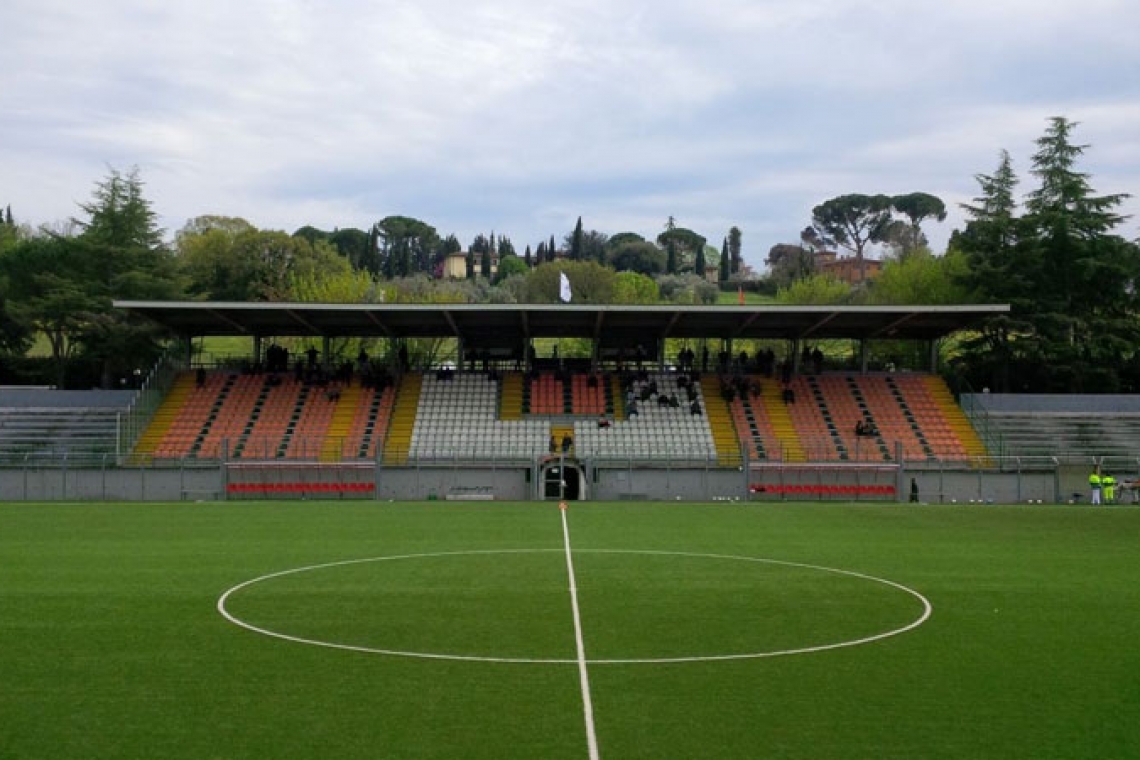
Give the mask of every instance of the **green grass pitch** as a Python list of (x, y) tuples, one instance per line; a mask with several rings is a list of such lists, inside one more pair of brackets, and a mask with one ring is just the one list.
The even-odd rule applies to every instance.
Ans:
[[(587, 738), (561, 515), (550, 503), (247, 502), (222, 504), (0, 504), (0, 759), (77, 758), (475, 758), (587, 759)], [(909, 758), (1140, 758), (1140, 508), (1092, 507), (589, 503), (571, 505), (567, 516), (598, 750), (601, 758), (794, 758), (807, 760)], [(218, 599), (241, 583), (292, 570), (231, 591), (224, 609), (245, 624), (284, 636), (357, 649), (329, 648), (257, 633), (223, 618)], [(827, 647), (905, 627), (923, 615), (923, 597), (933, 606), (928, 620), (908, 631), (855, 646)], [(712, 659), (816, 648), (796, 655)]]

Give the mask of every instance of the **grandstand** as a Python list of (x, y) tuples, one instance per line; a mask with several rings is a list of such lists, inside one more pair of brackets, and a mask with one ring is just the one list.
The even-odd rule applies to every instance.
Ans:
[(130, 406), (135, 394), (130, 391), (57, 391), (39, 388), (0, 388), (0, 462), (99, 460), (116, 454), (120, 433), (120, 419)]
[(983, 393), (964, 395), (962, 405), (973, 425), (980, 432), (989, 451), (998, 456), (1021, 457), (1070, 457), (1075, 456), (1135, 458), (1140, 454), (1140, 396), (1119, 395), (1000, 394)]
[[(866, 307), (743, 308), (454, 305), (441, 306), (177, 304), (120, 304), (184, 334), (326, 337), (319, 366), (332, 367), (340, 360), (328, 354), (330, 336), (386, 336), (389, 346), (382, 378), (260, 372), (261, 337), (240, 370), (189, 366), (190, 355), (170, 360), (165, 378), (147, 378), (146, 403), (129, 392), (97, 403), (39, 390), (39, 402), (0, 405), (0, 452), (7, 461), (28, 462), (33, 455), (61, 463), (83, 451), (118, 465), (177, 469), (173, 480), (157, 478), (165, 493), (327, 493), (408, 498), (436, 495), (507, 494), (517, 498), (585, 497), (589, 491), (613, 498), (706, 497), (718, 493), (800, 494), (804, 498), (861, 495), (895, 498), (912, 476), (923, 478), (922, 491), (943, 498), (956, 489), (983, 490), (982, 472), (1002, 473), (1001, 456), (1134, 457), (1140, 443), (1140, 410), (1113, 396), (1063, 407), (1023, 398), (1018, 406), (1004, 406), (1000, 396), (968, 397), (961, 407), (934, 371), (873, 371), (865, 343), (876, 338), (929, 341), (1005, 307)], [(719, 368), (681, 368), (668, 364), (666, 339), (721, 347), (731, 359), (733, 339), (784, 341), (791, 373), (786, 383), (735, 360)], [(453, 336), (459, 356), (478, 356), (480, 369), (396, 357), (404, 338)], [(854, 361), (806, 373), (797, 363), (799, 339), (839, 338), (854, 341)], [(532, 361), (529, 340), (552, 336), (590, 339), (594, 355)], [(1072, 473), (1046, 481), (1054, 496), (1071, 487)], [(24, 477), (21, 491), (26, 495), (49, 488)], [(131, 487), (103, 479), (100, 492)], [(1002, 487), (1015, 496), (1022, 494), (1021, 481)], [(943, 474), (956, 470), (964, 476), (949, 484)], [(676, 395), (677, 405), (659, 403)]]
[[(586, 373), (493, 374), (465, 372), (411, 373), (400, 397), (391, 386), (382, 391), (356, 383), (313, 385), (275, 375), (213, 371), (194, 388), (192, 372), (179, 377), (134, 453), (151, 459), (344, 461), (377, 459), (395, 462), (533, 460), (549, 453), (552, 434), (560, 450), (563, 431), (571, 438), (575, 457), (585, 459), (689, 460), (736, 466), (742, 461), (880, 462), (969, 459), (968, 442), (963, 443), (944, 410), (931, 401), (928, 384), (945, 385), (931, 376), (823, 374), (794, 378), (795, 402), (787, 403), (773, 390), (778, 384), (768, 377), (750, 377), (747, 384), (757, 392), (723, 399), (718, 391), (723, 380), (712, 374), (688, 384), (689, 376), (675, 372), (644, 372), (640, 380), (627, 376), (627, 390), (639, 399), (637, 414), (616, 414), (619, 377)], [(855, 420), (867, 422), (877, 432), (863, 440), (853, 434)], [(658, 402), (661, 397), (678, 397), (677, 408)]]
[[(199, 386), (190, 372), (179, 375), (132, 452), (134, 462), (163, 460), (336, 461), (533, 460), (549, 453), (551, 434), (566, 428), (578, 459), (698, 460), (731, 466), (741, 462), (974, 462), (985, 456), (1054, 457), (1135, 457), (1140, 436), (1140, 401), (1136, 397), (975, 394), (965, 398), (968, 417), (938, 377), (921, 373), (827, 373), (795, 376), (790, 385), (795, 401), (784, 401), (778, 380), (749, 375), (752, 391), (724, 400), (716, 392), (718, 377), (707, 374), (692, 390), (702, 414), (692, 415), (677, 372), (647, 373), (662, 395), (686, 398), (680, 409), (659, 405), (655, 395), (627, 418), (617, 375), (581, 373), (410, 373), (420, 383), (415, 393), (366, 387), (357, 382), (314, 385), (286, 376), (207, 371)], [(0, 391), (0, 451), (7, 462), (30, 458), (116, 456), (120, 418), (132, 401), (132, 391), (61, 392), (33, 389)], [(855, 422), (867, 423), (874, 435), (856, 436)], [(609, 427), (598, 427), (599, 414), (609, 419)]]

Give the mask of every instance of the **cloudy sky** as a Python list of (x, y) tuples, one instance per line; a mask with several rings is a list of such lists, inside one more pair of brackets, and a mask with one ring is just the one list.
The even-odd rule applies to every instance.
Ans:
[[(745, 258), (760, 267), (771, 244), (796, 241), (815, 204), (844, 193), (931, 192), (953, 206), (976, 195), (975, 174), (993, 172), (1003, 147), (1012, 154), (1024, 190), (1034, 185), (1028, 161), (1050, 115), (1080, 121), (1076, 139), (1089, 145), (1083, 164), (1098, 192), (1140, 192), (1140, 4), (1133, 0), (724, 0), (697, 2), (682, 0), (466, 0), (196, 0), (192, 2), (141, 0), (6, 0), (0, 23), (0, 205), (10, 204), (18, 221), (49, 224), (73, 216), (108, 169), (138, 167), (162, 224), (172, 234), (194, 215), (235, 215), (270, 229), (360, 227), (393, 213), (417, 217), (468, 244), (477, 233), (506, 233), (518, 248), (569, 232), (580, 214), (587, 229), (656, 236), (670, 216), (718, 244), (733, 224), (742, 228)], [(927, 230), (937, 249), (963, 220), (956, 206), (947, 222)], [(1121, 233), (1140, 236), (1140, 201), (1131, 199), (1124, 210), (1135, 216)]]

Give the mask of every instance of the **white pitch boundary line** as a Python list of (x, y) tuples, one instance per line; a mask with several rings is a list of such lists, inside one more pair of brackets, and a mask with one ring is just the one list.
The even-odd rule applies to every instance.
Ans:
[(577, 652), (577, 661), (579, 673), (589, 756), (590, 760), (600, 760), (597, 741), (587, 662), (577, 592), (576, 579), (573, 564), (570, 538), (566, 508), (563, 503), (560, 508), (566, 563), (569, 579), (569, 586), (573, 615)]

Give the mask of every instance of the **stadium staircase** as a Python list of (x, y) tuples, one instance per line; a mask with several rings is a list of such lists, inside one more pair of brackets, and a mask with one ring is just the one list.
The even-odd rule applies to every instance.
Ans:
[(765, 411), (762, 396), (735, 396), (729, 405), (742, 449), (750, 461), (776, 459), (774, 449), (778, 449), (776, 438), (769, 419)]
[(396, 387), (388, 386), (382, 392), (372, 388), (362, 388), (348, 435), (342, 440), (341, 455), (343, 459), (373, 459), (390, 424), (396, 391)]
[(760, 405), (768, 419), (778, 445), (779, 452), (768, 451), (770, 458), (781, 458), (786, 462), (803, 462), (807, 460), (806, 454), (801, 444), (799, 434), (782, 397), (782, 389), (774, 382), (765, 382), (761, 384)]
[[(872, 400), (880, 401), (874, 394), (864, 391), (864, 385), (871, 379), (863, 377), (863, 382), (849, 375), (845, 381), (849, 393), (856, 406), (856, 421), (851, 423), (850, 435), (859, 458), (876, 459), (876, 453), (881, 460), (890, 461), (893, 453), (888, 441), (897, 440), (911, 432), (897, 422), (897, 409), (891, 409), (890, 404), (876, 403), (872, 410)], [(866, 423), (877, 433), (873, 436), (868, 436), (866, 441), (854, 440), (854, 425), (859, 421)], [(910, 450), (913, 455), (913, 443), (909, 440), (904, 446), (904, 451)], [(871, 445), (861, 452), (859, 444), (865, 442)], [(843, 430), (844, 435), (849, 431)]]
[(523, 416), (524, 388), (523, 376), (517, 372), (509, 372), (504, 375), (500, 392), (499, 419), (504, 420), (521, 420)]
[(152, 459), (159, 446), (180, 417), (188, 400), (195, 389), (195, 376), (189, 372), (181, 374), (176, 378), (166, 396), (155, 412), (146, 429), (137, 441), (131, 460), (135, 464), (144, 463)]
[(625, 419), (624, 403), (620, 377), (615, 374), (611, 378), (606, 388), (607, 408), (607, 413), (611, 414), (615, 420), (620, 420)]
[(727, 402), (720, 393), (719, 379), (706, 373), (701, 380), (701, 388), (704, 399), (705, 409), (715, 448), (718, 465), (725, 467), (738, 467), (742, 462), (742, 455), (739, 437), (733, 423), (731, 411)]
[(978, 466), (988, 465), (988, 451), (972, 424), (954, 398), (944, 380), (939, 376), (927, 375), (922, 377), (922, 383), (930, 400), (946, 422), (950, 432), (960, 445), (965, 455)]
[[(850, 460), (851, 456), (831, 408), (824, 390), (817, 377), (799, 377), (793, 385), (803, 390), (796, 390), (795, 410), (792, 415), (799, 425), (808, 424), (815, 424), (817, 433), (814, 437), (820, 450), (835, 452), (832, 457), (842, 461)], [(815, 457), (820, 458), (818, 450)]]
[(354, 422), (362, 401), (362, 389), (357, 383), (351, 383), (341, 390), (341, 396), (327, 428), (320, 450), (319, 461), (324, 462), (339, 462), (347, 452), (346, 442), (350, 439)]
[(419, 373), (405, 373), (400, 383), (395, 400), (395, 406), (383, 448), (383, 458), (385, 462), (396, 464), (406, 464), (412, 442), (423, 379)]
[(562, 426), (551, 426), (551, 435), (556, 445), (558, 451), (562, 451), (562, 441), (568, 436), (571, 442), (570, 449), (566, 452), (567, 456), (576, 456), (575, 441), (575, 431), (573, 425), (564, 425)]
[[(257, 391), (260, 381), (258, 377), (250, 376), (229, 375), (224, 378), (222, 386), (210, 403), (206, 419), (189, 449), (189, 454), (198, 458), (221, 458), (223, 445), (228, 441), (235, 440), (241, 433), (252, 414), (257, 398)], [(208, 394), (211, 387), (208, 382), (206, 389)]]

